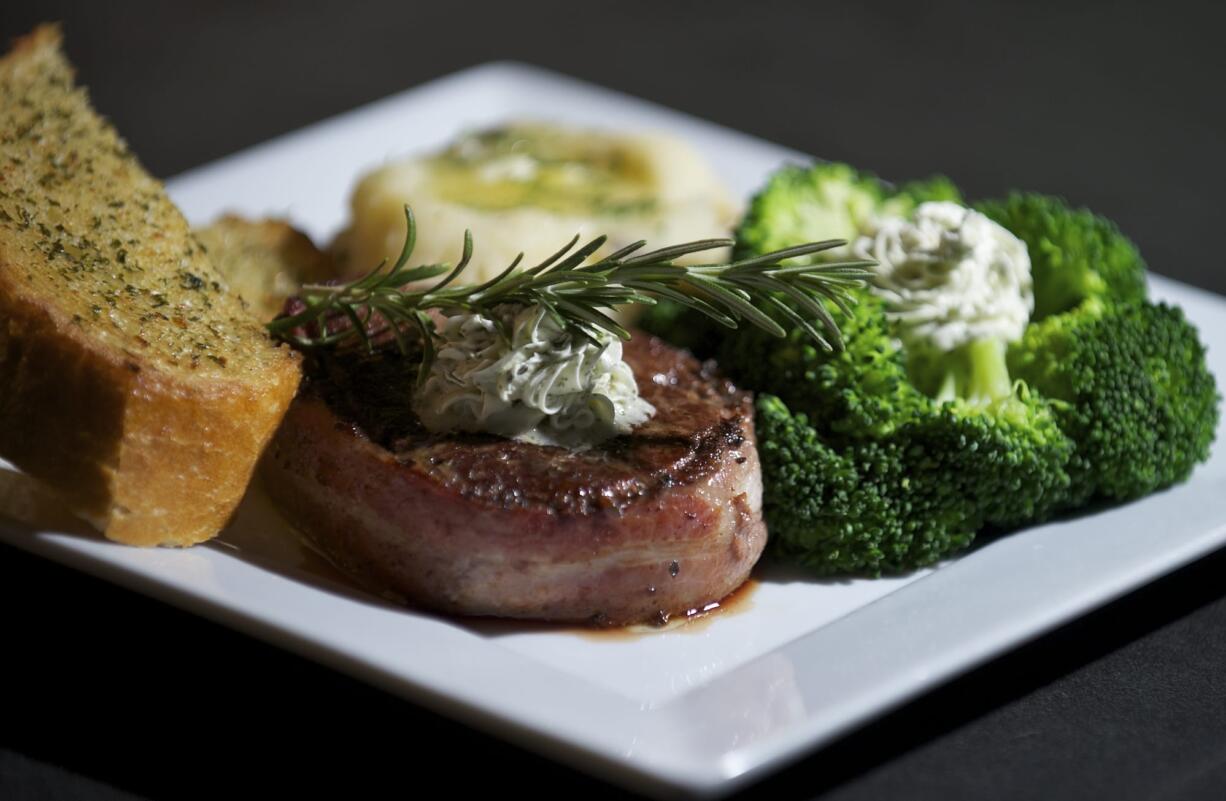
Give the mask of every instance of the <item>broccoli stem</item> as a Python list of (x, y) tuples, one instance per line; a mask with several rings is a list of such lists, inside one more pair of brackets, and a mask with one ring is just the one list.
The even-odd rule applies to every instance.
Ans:
[(978, 404), (987, 405), (1011, 396), (1013, 391), (1013, 383), (1010, 377), (1006, 360), (1007, 347), (1005, 341), (995, 338), (984, 338), (966, 343), (943, 357), (946, 367), (946, 371), (935, 396), (936, 400), (943, 402), (959, 399)]
[(1003, 340), (992, 338), (970, 342), (966, 346), (971, 365), (970, 380), (964, 394), (967, 399), (985, 402), (993, 402), (1012, 395), (1013, 383), (1010, 377), (1006, 361), (1007, 347)]

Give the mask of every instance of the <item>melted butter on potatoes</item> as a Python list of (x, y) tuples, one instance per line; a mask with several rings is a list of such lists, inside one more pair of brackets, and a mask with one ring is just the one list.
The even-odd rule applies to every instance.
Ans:
[[(603, 233), (610, 237), (602, 254), (644, 238), (650, 248), (727, 234), (737, 209), (706, 163), (687, 144), (663, 135), (626, 135), (524, 123), (466, 134), (441, 152), (393, 163), (364, 176), (352, 195), (352, 226), (342, 245), (348, 274), (363, 274), (384, 259), (394, 261), (403, 245), (405, 233), (403, 206), (410, 203), (419, 223), (413, 263), (454, 263), (460, 255), (464, 229), (472, 229), (475, 249), (465, 282), (480, 282), (500, 273), (522, 250), (526, 267), (544, 260), (578, 232), (585, 240)], [(710, 261), (728, 255), (710, 250), (691, 260)]]

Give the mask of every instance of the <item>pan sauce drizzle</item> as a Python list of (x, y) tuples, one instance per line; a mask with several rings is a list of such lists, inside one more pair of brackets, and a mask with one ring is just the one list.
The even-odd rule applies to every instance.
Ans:
[(683, 615), (674, 615), (662, 624), (631, 624), (626, 626), (602, 628), (582, 627), (571, 627), (566, 630), (584, 639), (596, 642), (621, 641), (634, 640), (663, 633), (680, 633), (691, 635), (706, 631), (716, 620), (747, 611), (753, 607), (753, 596), (758, 586), (758, 581), (751, 577), (726, 597), (718, 601), (709, 603), (700, 608), (692, 609)]
[(532, 633), (558, 633), (570, 635), (593, 642), (613, 642), (634, 641), (663, 634), (695, 635), (705, 631), (718, 620), (734, 614), (739, 614), (753, 608), (753, 596), (760, 582), (751, 577), (725, 598), (688, 611), (685, 615), (674, 615), (664, 624), (640, 623), (618, 626), (587, 626), (581, 624), (485, 617), (481, 618), (453, 618), (454, 621), (478, 633), (488, 636), (501, 636)]

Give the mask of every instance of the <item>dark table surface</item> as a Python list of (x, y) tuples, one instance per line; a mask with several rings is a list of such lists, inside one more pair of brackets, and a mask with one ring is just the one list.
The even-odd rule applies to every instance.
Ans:
[[(975, 198), (1024, 187), (1063, 195), (1113, 218), (1137, 241), (1154, 271), (1226, 293), (1220, 245), (1226, 160), (1224, 16), (1214, 4), (1018, 3), (849, 5), (695, 2), (506, 3), (502, 4), (195, 2), (178, 3), (6, 2), (0, 10), (0, 38), (9, 39), (42, 20), (62, 19), (79, 76), (154, 174), (168, 176), (284, 132), (469, 65), (495, 59), (521, 59), (625, 91), (826, 158), (846, 160), (897, 180), (943, 171)], [(5, 609), (0, 712), (0, 798), (162, 798), (329, 794), (345, 797), (421, 792), (437, 781), (448, 794), (496, 788), (551, 796), (626, 797), (612, 788), (254, 640), (11, 548), (0, 547), (0, 605)], [(743, 793), (747, 798), (908, 799), (1222, 798), (1226, 790), (1226, 552), (1220, 552), (932, 692)]]

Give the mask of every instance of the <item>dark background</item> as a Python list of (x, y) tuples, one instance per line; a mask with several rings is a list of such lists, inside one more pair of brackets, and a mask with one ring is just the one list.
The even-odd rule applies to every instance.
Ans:
[[(1225, 16), (1215, 4), (1031, 3), (783, 4), (739, 2), (445, 3), (9, 2), (0, 7), (0, 38), (8, 40), (43, 20), (61, 20), (81, 79), (153, 173), (163, 177), (468, 65), (496, 59), (520, 59), (612, 87), (826, 158), (846, 160), (897, 181), (943, 171), (975, 198), (1024, 187), (1063, 195), (1113, 218), (1137, 241), (1154, 271), (1224, 293), (1221, 190), (1226, 183)], [(240, 635), (9, 548), (0, 547), (0, 677), (0, 798), (162, 798), (333, 793), (345, 797), (436, 791), (622, 797), (618, 791)], [(1226, 790), (1226, 555), (1219, 553), (971, 674), (848, 737), (746, 793), (749, 798), (877, 799), (1222, 798)]]

